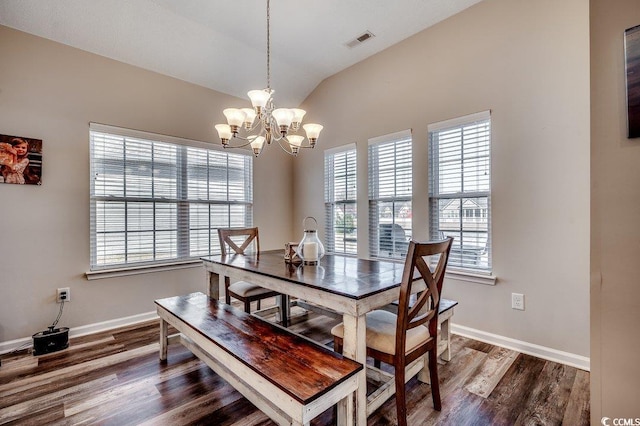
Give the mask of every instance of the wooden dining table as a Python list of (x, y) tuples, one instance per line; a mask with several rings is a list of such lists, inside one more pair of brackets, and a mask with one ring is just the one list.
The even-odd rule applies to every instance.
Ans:
[[(384, 306), (398, 299), (404, 264), (380, 260), (368, 260), (340, 255), (325, 255), (317, 266), (293, 265), (285, 262), (283, 250), (263, 251), (258, 255), (242, 255), (210, 256), (202, 258), (208, 277), (208, 294), (214, 298), (220, 298), (224, 290), (224, 277), (229, 277), (232, 281), (239, 280), (247, 281), (289, 296), (294, 297), (342, 314), (344, 326), (344, 338), (343, 355), (366, 365), (366, 313)], [(366, 380), (366, 368), (359, 375), (354, 409), (356, 425), (366, 425), (368, 412), (372, 412), (372, 406), (367, 407)], [(339, 406), (340, 411), (348, 408)], [(414, 290), (421, 291), (418, 285)]]

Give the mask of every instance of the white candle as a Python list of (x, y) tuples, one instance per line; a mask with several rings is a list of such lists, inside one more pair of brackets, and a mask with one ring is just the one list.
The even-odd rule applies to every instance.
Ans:
[(314, 261), (318, 260), (318, 244), (315, 242), (306, 242), (305, 241), (303, 250), (304, 260), (310, 261)]

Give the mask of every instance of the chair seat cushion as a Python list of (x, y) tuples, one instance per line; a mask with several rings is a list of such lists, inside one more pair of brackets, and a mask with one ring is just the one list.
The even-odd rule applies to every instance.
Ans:
[(239, 281), (230, 285), (229, 288), (230, 292), (242, 297), (249, 297), (256, 296), (262, 294), (270, 293), (273, 291), (245, 281)]
[[(381, 310), (374, 310), (366, 315), (366, 343), (367, 347), (385, 353), (395, 355), (395, 345), (397, 316), (395, 314)], [(427, 326), (419, 326), (407, 331), (406, 352), (410, 351), (419, 345), (431, 339)], [(343, 322), (332, 328), (331, 333), (335, 336), (343, 338), (344, 334)]]

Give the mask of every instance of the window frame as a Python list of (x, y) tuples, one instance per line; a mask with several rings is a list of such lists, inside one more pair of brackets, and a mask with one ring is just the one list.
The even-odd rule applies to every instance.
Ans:
[[(368, 200), (369, 222), (369, 257), (377, 259), (404, 261), (409, 241), (412, 237), (413, 227), (412, 213), (413, 207), (413, 138), (411, 128), (397, 132), (368, 139)], [(395, 160), (399, 152), (405, 156), (399, 167), (398, 162), (394, 160), (392, 168), (394, 177), (393, 195), (380, 195), (381, 189), (379, 168), (380, 170), (380, 147), (393, 145)], [(383, 242), (380, 233), (381, 218), (380, 207), (384, 204), (391, 204), (391, 226), (388, 230), (390, 241), (383, 241), (391, 250), (387, 251), (387, 256), (379, 249)], [(408, 221), (402, 221), (406, 226), (408, 222), (410, 228), (404, 228), (397, 223), (396, 205), (408, 205), (411, 213)], [(409, 170), (408, 176), (400, 174), (409, 184), (408, 195), (398, 195), (399, 190), (397, 186), (399, 170)], [(408, 148), (400, 146), (407, 143)], [(390, 188), (384, 188), (387, 192)]]
[[(324, 181), (325, 203), (325, 236), (326, 248), (328, 253), (337, 253), (349, 256), (357, 256), (358, 252), (357, 211), (357, 151), (355, 142), (335, 148), (325, 150), (324, 157)], [(346, 229), (342, 230), (344, 236), (342, 250), (337, 249), (336, 244), (335, 209), (341, 206), (346, 210), (348, 206), (352, 208), (354, 212), (355, 226), (354, 225), (355, 237), (351, 237), (353, 241), (346, 241)], [(345, 186), (344, 191), (346, 197), (342, 199), (335, 199), (336, 190), (335, 161), (337, 155), (344, 155), (344, 165), (345, 175), (344, 182)], [(353, 190), (349, 190), (348, 186), (352, 182), (354, 186)], [(353, 169), (348, 168), (351, 161), (353, 165)], [(349, 192), (353, 193), (353, 198), (349, 197)], [(347, 157), (353, 155), (352, 160)], [(346, 225), (346, 219), (343, 223)]]
[[(238, 216), (243, 226), (253, 226), (253, 155), (243, 150), (225, 150), (209, 143), (90, 122), (89, 131), (90, 155), (90, 261), (89, 270), (86, 274), (89, 279), (171, 269), (178, 269), (201, 265), (200, 257), (216, 253), (217, 241), (217, 229), (212, 222), (218, 219), (225, 219), (224, 215), (216, 217), (210, 206), (227, 207), (226, 226), (230, 225), (234, 217)], [(121, 203), (128, 210), (135, 203), (153, 211), (152, 226), (144, 231), (154, 235), (152, 243), (153, 260), (130, 261), (131, 250), (126, 246), (118, 249), (120, 256), (124, 256), (124, 262), (101, 262), (98, 257), (99, 235), (108, 232), (99, 228), (97, 222), (98, 209), (110, 203)], [(150, 145), (151, 156), (137, 162), (147, 164), (152, 168), (164, 166), (171, 171), (168, 180), (173, 197), (160, 196), (144, 193), (150, 189), (141, 184), (138, 196), (128, 196), (126, 192), (128, 175), (127, 168), (127, 139), (134, 147), (136, 143)], [(107, 189), (97, 190), (98, 171), (107, 164), (106, 159), (99, 160), (96, 156), (96, 137), (105, 138), (104, 134), (122, 140), (122, 156), (112, 156), (112, 162), (122, 162), (121, 169), (113, 175), (117, 180), (122, 172), (122, 193), (117, 195), (109, 194)], [(161, 259), (156, 259), (157, 242), (154, 236), (160, 230), (155, 208), (162, 203), (170, 205), (171, 212), (166, 223), (173, 223), (175, 235), (166, 240), (175, 245), (175, 251)], [(217, 194), (208, 173), (206, 177), (206, 194), (202, 196), (203, 190), (196, 185), (202, 180), (192, 177), (204, 167), (209, 174), (211, 170), (223, 170), (226, 175), (226, 200)], [(201, 238), (194, 240), (201, 228), (192, 222), (196, 214), (195, 205), (207, 207), (207, 245), (196, 247)], [(229, 161), (235, 162), (243, 182), (249, 181), (249, 185), (242, 185), (243, 194), (239, 195), (230, 190)], [(175, 153), (170, 162), (162, 164), (155, 160), (156, 145)], [(113, 222), (124, 228), (121, 233), (125, 241), (129, 241), (130, 230), (127, 215), (123, 222)], [(149, 179), (151, 188), (155, 188), (157, 179), (153, 173)], [(240, 206), (240, 216), (232, 214), (233, 206)], [(221, 156), (227, 159), (224, 165), (214, 160)], [(188, 192), (190, 184), (197, 192), (190, 196)], [(207, 157), (202, 164), (202, 154)], [(238, 197), (231, 200), (231, 195)]]
[[(457, 241), (459, 255), (454, 254), (455, 248), (452, 248), (452, 254), (449, 259), (448, 270), (452, 273), (460, 273), (469, 275), (472, 281), (476, 280), (488, 284), (494, 284), (492, 254), (491, 175), (491, 150), (492, 128), (491, 111), (487, 110), (477, 113), (435, 123), (428, 124), (429, 158), (429, 186), (428, 207), (430, 219), (429, 230), (430, 239), (439, 239), (447, 235), (446, 231), (462, 233), (484, 233), (480, 231), (465, 230), (463, 222), (467, 220), (486, 219), (486, 244), (480, 251), (477, 246), (470, 245), (468, 249), (462, 241)], [(488, 191), (479, 190), (467, 191), (464, 188), (465, 173), (464, 150), (464, 134), (460, 138), (460, 170), (459, 179), (461, 190), (454, 193), (440, 193), (440, 166), (438, 158), (440, 147), (434, 135), (474, 126), (478, 127), (486, 125), (488, 134), (487, 139), (486, 157), (488, 173)], [(451, 217), (459, 219), (460, 225), (457, 229), (442, 230), (440, 225), (439, 204), (441, 200), (448, 200), (457, 201), (459, 205), (458, 214)], [(482, 210), (478, 216), (475, 208), (472, 218), (471, 211), (464, 209), (464, 201), (486, 199), (486, 216)], [(486, 254), (486, 266), (481, 266), (482, 259)], [(492, 282), (486, 282), (481, 277), (490, 277)], [(473, 202), (483, 210), (478, 202)]]

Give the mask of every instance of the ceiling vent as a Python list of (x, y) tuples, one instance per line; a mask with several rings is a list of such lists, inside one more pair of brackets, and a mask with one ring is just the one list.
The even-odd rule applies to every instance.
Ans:
[(350, 48), (353, 48), (357, 46), (374, 37), (376, 37), (370, 31), (366, 31), (366, 32), (362, 34), (353, 40), (345, 44)]

